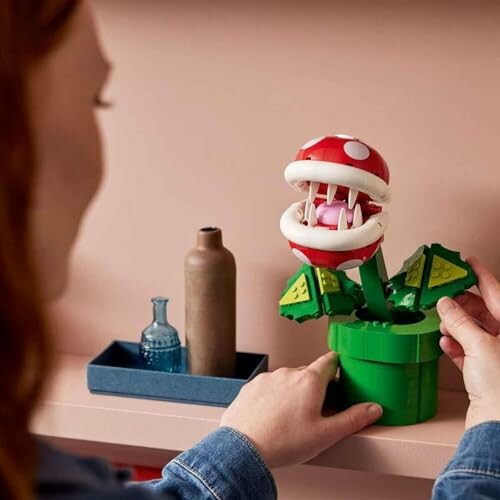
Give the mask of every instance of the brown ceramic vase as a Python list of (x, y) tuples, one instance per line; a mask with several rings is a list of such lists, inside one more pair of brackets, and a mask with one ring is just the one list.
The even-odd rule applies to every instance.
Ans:
[(223, 246), (221, 229), (212, 227), (206, 227), (198, 230), (196, 247), (187, 253), (185, 259), (185, 289), (186, 317), (185, 328), (189, 370), (191, 374), (227, 377), (235, 376), (236, 346), (236, 265), (232, 253)]

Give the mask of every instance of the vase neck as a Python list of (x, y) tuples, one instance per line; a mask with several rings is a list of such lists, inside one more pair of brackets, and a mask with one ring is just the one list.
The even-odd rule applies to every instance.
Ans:
[(222, 242), (222, 232), (220, 228), (212, 227), (204, 227), (198, 231), (197, 238), (197, 247), (200, 249), (220, 249), (223, 247)]
[(169, 299), (164, 297), (156, 297), (152, 299), (153, 307), (153, 314), (154, 322), (160, 324), (167, 324), (167, 304)]

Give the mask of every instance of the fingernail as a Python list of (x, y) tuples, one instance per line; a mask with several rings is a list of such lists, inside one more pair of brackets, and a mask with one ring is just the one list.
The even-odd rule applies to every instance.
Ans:
[(383, 410), (381, 406), (377, 404), (371, 404), (368, 408), (368, 413), (371, 419), (375, 420), (381, 417), (383, 413)]
[(448, 297), (444, 297), (439, 300), (437, 306), (438, 312), (444, 315), (446, 314), (455, 307), (455, 302), (451, 299)]

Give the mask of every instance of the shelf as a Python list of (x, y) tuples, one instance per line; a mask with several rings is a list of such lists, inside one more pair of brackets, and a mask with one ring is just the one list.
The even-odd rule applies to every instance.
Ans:
[[(181, 451), (190, 447), (216, 428), (224, 409), (220, 408), (90, 394), (86, 386), (86, 366), (91, 357), (68, 354), (63, 354), (58, 357), (58, 367), (49, 385), (43, 402), (34, 420), (32, 429), (37, 434), (59, 440), (75, 440), (104, 445), (112, 445), (144, 451), (150, 449), (153, 455), (160, 450)], [(465, 394), (460, 392), (440, 391), (440, 414), (431, 421), (413, 426), (399, 427), (374, 426), (346, 439), (310, 462), (314, 465), (433, 479), (451, 457), (463, 432), (467, 399)]]

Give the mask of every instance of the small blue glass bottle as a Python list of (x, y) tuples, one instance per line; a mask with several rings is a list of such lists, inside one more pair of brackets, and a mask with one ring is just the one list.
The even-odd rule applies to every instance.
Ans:
[(181, 351), (180, 342), (177, 330), (168, 323), (166, 311), (169, 299), (165, 297), (156, 297), (151, 300), (153, 304), (153, 322), (142, 332), (140, 348), (140, 356), (143, 364), (150, 369), (168, 372), (179, 372), (181, 369)]

